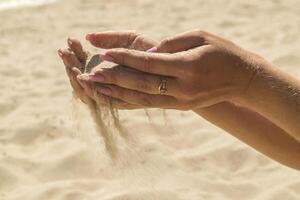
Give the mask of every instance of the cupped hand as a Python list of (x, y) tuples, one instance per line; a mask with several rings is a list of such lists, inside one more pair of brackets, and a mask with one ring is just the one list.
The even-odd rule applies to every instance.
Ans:
[[(109, 50), (101, 57), (105, 60), (129, 67), (138, 71), (118, 73), (108, 70), (100, 70), (94, 75), (90, 76), (90, 81), (98, 82), (108, 84), (99, 89), (99, 92), (126, 102), (146, 107), (171, 108), (171, 109), (188, 110), (212, 105), (224, 101), (229, 101), (244, 94), (257, 70), (257, 64), (261, 58), (256, 55), (241, 48), (231, 42), (209, 33), (197, 30), (181, 34), (163, 41), (158, 45), (147, 52), (122, 48)], [(166, 84), (167, 91), (162, 94), (159, 88), (163, 80)]]
[[(133, 109), (144, 108), (144, 106), (137, 105), (128, 103), (116, 98), (110, 97), (110, 102), (106, 96), (94, 90), (98, 88), (99, 84), (92, 82), (78, 79), (78, 76), (83, 72), (83, 68), (85, 64), (87, 57), (87, 53), (83, 48), (79, 40), (72, 38), (68, 38), (68, 48), (58, 50), (58, 53), (61, 58), (63, 62), (72, 87), (74, 92), (74, 95), (79, 98), (82, 102), (86, 103), (89, 101), (95, 101), (103, 105), (107, 105), (113, 103), (114, 107), (121, 109)], [(104, 48), (114, 48), (118, 47), (135, 49), (140, 50), (146, 50), (158, 44), (155, 41), (148, 38), (135, 32), (129, 31), (125, 31), (123, 32), (106, 32), (92, 33), (87, 35), (86, 39), (91, 42), (91, 44), (97, 47)], [(111, 71), (118, 72), (122, 73), (123, 72), (132, 71), (134, 70), (119, 66), (115, 66), (110, 69)]]

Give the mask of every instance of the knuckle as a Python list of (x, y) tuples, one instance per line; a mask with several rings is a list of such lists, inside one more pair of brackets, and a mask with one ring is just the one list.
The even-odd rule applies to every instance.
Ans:
[(139, 33), (136, 33), (135, 38), (133, 42), (134, 43), (138, 42), (136, 41), (140, 41), (144, 40), (145, 37), (143, 37), (145, 36)]
[(194, 60), (198, 57), (199, 53), (199, 52), (194, 49), (190, 49), (186, 51), (185, 56), (186, 57), (192, 59), (190, 60)]
[(205, 38), (208, 34), (208, 32), (198, 29), (196, 32), (197, 32), (198, 36)]
[(129, 37), (130, 39), (134, 39), (141, 34), (139, 32), (135, 30), (131, 30), (130, 32), (129, 30)]
[(170, 40), (172, 39), (168, 38), (165, 38), (161, 43), (162, 46), (166, 46), (170, 44)]
[(162, 51), (164, 50), (168, 51), (167, 50), (172, 48), (172, 42), (171, 38), (166, 38), (160, 43), (159, 47)]
[(125, 56), (130, 55), (132, 54), (130, 49), (124, 49), (124, 55), (127, 55)]
[(122, 64), (126, 63), (127, 60), (129, 56), (131, 56), (132, 53), (131, 52), (129, 49), (125, 49), (121, 51), (121, 56), (120, 61)]
[(76, 55), (75, 54), (73, 51), (70, 51), (68, 50), (65, 55), (66, 55), (66, 57), (70, 59), (71, 58)]
[(125, 92), (123, 90), (116, 86), (110, 85), (110, 90), (111, 88), (112, 94), (113, 96), (118, 98), (123, 99), (126, 97), (125, 94)]
[(134, 45), (136, 40), (140, 37), (141, 34), (139, 33), (135, 30), (131, 31), (128, 35), (127, 46), (130, 48), (134, 49)]
[(65, 53), (64, 56), (64, 60), (66, 65), (70, 67), (74, 65), (73, 62), (73, 58), (75, 54), (71, 52), (70, 53), (69, 51)]
[(150, 82), (147, 78), (139, 77), (138, 78), (136, 82), (137, 86), (136, 84), (136, 88), (137, 88), (142, 91), (149, 91), (150, 89)]
[(116, 68), (110, 68), (110, 69), (106, 71), (105, 76), (106, 77), (108, 82), (118, 85), (119, 83), (119, 77), (123, 76), (122, 75), (120, 70)]
[(152, 67), (154, 62), (153, 59), (147, 54), (145, 54), (145, 55), (142, 68), (143, 68), (143, 71), (149, 73), (151, 70), (151, 65)]
[(146, 39), (145, 36), (140, 34), (141, 35), (138, 35), (135, 39), (132, 44), (132, 49), (142, 50), (146, 50), (149, 49), (149, 48), (146, 41), (144, 40)]
[(143, 40), (143, 38), (142, 34), (139, 33), (135, 31), (135, 32), (130, 33), (128, 43), (129, 48), (132, 49), (136, 49), (138, 48), (137, 44), (138, 44), (140, 40)]
[(200, 38), (198, 39), (204, 43), (206, 43), (209, 38), (210, 35), (212, 35), (208, 32), (200, 29), (195, 29), (197, 30), (192, 31), (192, 35), (195, 37)]
[(187, 52), (177, 54), (175, 58), (174, 56), (174, 60), (178, 63), (179, 63), (179, 66), (183, 66), (183, 70), (184, 69), (188, 68), (185, 66), (188, 66), (192, 64), (192, 63), (195, 59), (194, 56), (193, 58), (189, 52), (190, 50), (185, 51)]

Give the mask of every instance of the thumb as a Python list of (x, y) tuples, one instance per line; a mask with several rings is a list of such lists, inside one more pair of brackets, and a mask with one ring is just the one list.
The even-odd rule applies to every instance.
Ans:
[(157, 43), (157, 42), (149, 38), (134, 31), (105, 31), (107, 32), (102, 32), (90, 33), (86, 35), (86, 40), (88, 40), (93, 46), (106, 49), (119, 48), (134, 49), (144, 51), (158, 44)]
[(167, 38), (162, 41), (157, 47), (157, 52), (166, 53), (174, 53), (178, 52), (183, 51), (204, 45), (205, 45), (205, 32), (196, 30), (197, 31), (191, 31), (179, 34), (173, 37)]

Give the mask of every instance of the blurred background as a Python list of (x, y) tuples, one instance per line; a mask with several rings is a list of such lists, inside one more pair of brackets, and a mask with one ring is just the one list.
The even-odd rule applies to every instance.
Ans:
[[(57, 54), (57, 49), (66, 46), (66, 39), (70, 36), (79, 38), (88, 49), (92, 47), (83, 39), (86, 33), (98, 31), (117, 30), (135, 30), (159, 41), (165, 37), (193, 29), (202, 29), (222, 36), (265, 57), (282, 69), (295, 76), (300, 77), (300, 0), (290, 0), (249, 1), (221, 0), (210, 1), (200, 0), (159, 0), (62, 0), (58, 1), (34, 0), (0, 0), (0, 200), (15, 200), (19, 199), (36, 200), (68, 199), (88, 200), (93, 199), (116, 200), (170, 199), (174, 200), (227, 199), (295, 200), (300, 198), (300, 173), (283, 166), (267, 158), (191, 112), (167, 111), (166, 119), (160, 110), (150, 110), (150, 120), (143, 110), (121, 112), (121, 122), (135, 139), (135, 145), (128, 144), (128, 149), (120, 154), (124, 161), (121, 165), (111, 162), (95, 129), (92, 119), (84, 106), (72, 100), (71, 89), (65, 75), (64, 68)], [(127, 142), (117, 140), (122, 145)]]

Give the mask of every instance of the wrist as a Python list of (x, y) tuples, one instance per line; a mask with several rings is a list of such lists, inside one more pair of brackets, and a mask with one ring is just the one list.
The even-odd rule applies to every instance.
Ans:
[(262, 97), (261, 93), (264, 87), (265, 83), (265, 79), (266, 77), (271, 75), (273, 66), (267, 61), (261, 57), (257, 56), (255, 56), (251, 62), (251, 64), (247, 67), (248, 71), (248, 79), (244, 87), (239, 94), (235, 96), (236, 97), (232, 100), (240, 104), (245, 105), (249, 104), (253, 101), (258, 101), (260, 97)]
[(255, 54), (249, 53), (250, 55), (245, 56), (245, 58), (241, 64), (240, 73), (237, 74), (237, 91), (233, 96), (231, 100), (232, 101), (240, 104), (241, 103), (246, 101), (250, 99), (253, 95), (253, 90), (257, 87), (262, 75), (266, 73), (266, 72), (270, 67), (271, 64), (268, 62), (263, 58)]

